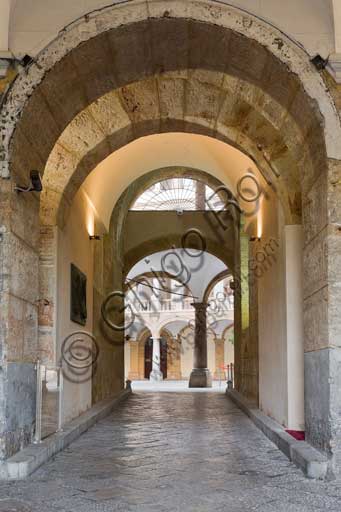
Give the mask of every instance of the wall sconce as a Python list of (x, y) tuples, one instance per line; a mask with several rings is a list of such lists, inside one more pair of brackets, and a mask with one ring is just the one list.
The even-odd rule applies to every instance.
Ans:
[(30, 173), (30, 181), (31, 183), (27, 187), (23, 187), (18, 185), (15, 186), (14, 190), (15, 190), (19, 193), (30, 192), (34, 191), (37, 192), (41, 192), (43, 188), (41, 178), (39, 172), (33, 169)]
[(100, 235), (89, 235), (89, 240), (101, 240), (101, 239)]
[(259, 242), (261, 241), (261, 237), (251, 236), (253, 237), (250, 237), (249, 241), (252, 242)]

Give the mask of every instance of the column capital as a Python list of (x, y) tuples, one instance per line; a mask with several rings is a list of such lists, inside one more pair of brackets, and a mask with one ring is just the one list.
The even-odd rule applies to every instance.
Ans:
[(208, 302), (194, 302), (191, 304), (196, 310), (200, 311), (201, 310), (206, 310), (208, 308), (209, 304)]

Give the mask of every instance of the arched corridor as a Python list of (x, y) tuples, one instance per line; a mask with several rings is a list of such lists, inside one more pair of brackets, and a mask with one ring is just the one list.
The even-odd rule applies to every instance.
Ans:
[[(21, 2), (5, 0), (7, 11), (0, 7), (0, 480), (30, 477), (26, 484), (0, 484), (13, 500), (16, 491), (31, 494), (33, 483), (59, 481), (63, 489), (63, 512), (115, 504), (116, 510), (171, 510), (172, 504), (180, 510), (216, 510), (230, 504), (242, 510), (257, 493), (257, 508), (281, 511), (281, 490), (287, 493), (285, 510), (304, 510), (303, 497), (312, 490), (292, 465), (292, 461), (310, 478), (341, 481), (341, 344), (340, 297), (341, 274), (341, 90), (338, 63), (339, 12), (332, 1), (326, 10), (323, 1), (298, 0), (297, 26), (292, 7), (275, 0), (267, 8), (250, 7), (248, 0), (185, 0), (129, 0), (104, 4), (96, 0), (59, 2), (54, 17), (41, 0), (33, 0), (31, 18), (27, 19)], [(321, 506), (309, 502), (309, 510), (336, 506), (337, 499), (328, 501), (327, 491), (340, 495), (338, 484), (315, 483)], [(30, 27), (46, 26), (45, 44)], [(15, 44), (33, 54), (17, 54)], [(6, 38), (8, 47), (4, 54), (1, 47)], [(58, 509), (57, 497), (50, 510)], [(97, 488), (100, 479), (108, 484)]]

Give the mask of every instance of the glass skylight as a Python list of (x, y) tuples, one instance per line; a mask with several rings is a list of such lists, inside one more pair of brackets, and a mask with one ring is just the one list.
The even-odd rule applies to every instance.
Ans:
[(136, 211), (147, 210), (152, 211), (156, 210), (173, 211), (171, 210), (180, 211), (213, 210), (218, 211), (224, 209), (224, 204), (212, 188), (199, 181), (188, 178), (173, 178), (159, 182), (148, 189), (136, 200), (131, 209)]

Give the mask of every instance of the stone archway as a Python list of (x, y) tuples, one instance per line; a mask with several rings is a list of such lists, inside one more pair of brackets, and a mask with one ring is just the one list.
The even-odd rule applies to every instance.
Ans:
[(205, 302), (209, 298), (210, 294), (214, 288), (216, 284), (230, 276), (231, 276), (231, 271), (227, 270), (228, 271), (224, 271), (215, 277), (209, 284), (206, 290), (204, 298)]
[[(340, 173), (340, 121), (322, 78), (308, 61), (307, 56), (280, 32), (234, 8), (209, 0), (181, 2), (142, 2), (138, 0), (112, 7), (72, 26), (41, 53), (25, 74), (18, 77), (6, 97), (1, 110), (1, 172), (3, 179), (1, 213), (3, 258), (5, 326), (13, 320), (13, 311), (21, 310), (20, 325), (29, 317), (33, 335), (29, 350), (18, 349), (5, 328), (3, 339), (7, 360), (4, 371), (8, 382), (13, 382), (25, 370), (32, 389), (33, 361), (36, 357), (39, 241), (39, 202), (36, 196), (16, 196), (14, 183), (27, 180), (29, 170), (37, 168), (44, 176), (47, 209), (43, 213), (45, 229), (51, 235), (61, 203), (67, 205), (84, 179), (99, 161), (119, 147), (140, 136), (167, 131), (191, 131), (216, 137), (233, 144), (254, 158), (265, 174), (269, 176), (285, 207), (287, 223), (299, 223), (303, 202), (305, 287), (304, 298), (306, 389), (306, 420), (308, 440), (335, 460), (339, 452), (337, 419), (333, 416), (339, 405), (338, 383), (340, 327), (338, 321), (338, 256), (340, 252), (338, 189), (333, 183)], [(13, 430), (5, 427), (3, 457), (13, 453), (30, 437), (29, 421)], [(205, 54), (197, 50), (204, 39), (206, 49)], [(54, 314), (53, 306), (46, 315), (47, 321)], [(27, 399), (30, 417), (33, 397)], [(333, 377), (331, 384), (325, 375)]]

